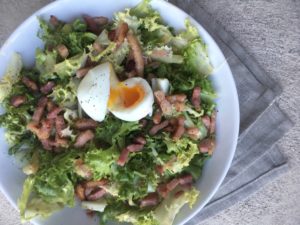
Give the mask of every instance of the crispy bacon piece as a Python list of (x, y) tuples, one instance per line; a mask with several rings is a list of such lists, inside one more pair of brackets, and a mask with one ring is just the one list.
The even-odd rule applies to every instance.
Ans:
[(192, 135), (198, 135), (199, 131), (199, 128), (195, 127), (190, 127), (192, 128), (187, 128), (186, 131), (187, 134)]
[(135, 63), (135, 68), (137, 72), (138, 76), (143, 77), (144, 73), (144, 62), (142, 52), (142, 50), (140, 46), (139, 42), (131, 30), (127, 34), (127, 39), (130, 46), (132, 50)]
[(93, 181), (89, 181), (84, 184), (84, 187), (87, 188), (99, 188), (105, 186), (108, 182), (108, 180), (104, 179), (100, 179), (102, 180)]
[(167, 100), (163, 91), (155, 91), (154, 94), (155, 97), (157, 102), (158, 103), (163, 114), (168, 115), (170, 115), (172, 112), (172, 107), (171, 103)]
[(108, 32), (108, 37), (110, 41), (114, 41), (116, 36), (116, 30), (112, 30)]
[(138, 144), (145, 145), (146, 143), (146, 139), (145, 138), (141, 136), (138, 136), (134, 138), (134, 142)]
[(55, 27), (59, 25), (59, 21), (57, 17), (53, 15), (52, 16), (51, 14), (50, 19), (49, 21), (51, 25)]
[(186, 99), (187, 96), (184, 94), (176, 94), (167, 96), (166, 95), (166, 99), (171, 103), (179, 102), (183, 103)]
[(46, 97), (43, 97), (39, 99), (37, 106), (37, 108), (36, 108), (34, 113), (32, 119), (34, 122), (39, 123), (43, 115), (45, 108), (47, 104), (48, 100)]
[(55, 137), (55, 141), (54, 145), (56, 148), (60, 148), (60, 147), (64, 148), (68, 147), (68, 140), (66, 138), (62, 138), (57, 134)]
[(129, 29), (128, 26), (128, 24), (124, 22), (121, 22), (118, 27), (116, 31), (115, 39), (115, 43), (116, 42), (118, 46), (122, 44), (123, 43)]
[(211, 121), (209, 116), (206, 115), (201, 118), (204, 125), (208, 130), (210, 127), (210, 125)]
[(117, 164), (120, 166), (124, 166), (128, 159), (129, 154), (129, 150), (126, 148), (124, 148), (121, 152), (121, 153), (118, 160), (117, 159)]
[(139, 123), (141, 126), (141, 128), (145, 128), (146, 127), (148, 123), (146, 119), (143, 119), (139, 121)]
[(164, 167), (161, 165), (157, 165), (155, 168), (156, 172), (160, 175), (162, 175), (164, 172)]
[(82, 78), (86, 76), (86, 75), (92, 67), (83, 67), (85, 68), (81, 68), (76, 71), (76, 77), (78, 78)]
[(28, 123), (27, 125), (27, 129), (29, 130), (37, 136), (40, 141), (48, 139), (50, 137), (53, 126), (53, 120), (45, 119), (41, 121), (41, 127), (39, 127), (38, 123), (37, 123), (33, 121)]
[(211, 116), (210, 119), (211, 117), (211, 122), (209, 128), (209, 130), (210, 134), (214, 134), (215, 133), (216, 123), (216, 112), (214, 111)]
[(153, 120), (154, 125), (155, 124), (159, 124), (161, 121), (162, 117), (162, 113), (160, 109), (159, 109), (154, 113)]
[(198, 148), (201, 153), (207, 153), (211, 154), (213, 152), (215, 145), (215, 141), (213, 139), (207, 138), (203, 140), (198, 144)]
[(95, 201), (103, 197), (106, 193), (106, 191), (104, 189), (98, 188), (94, 190), (86, 197), (87, 199), (87, 200), (91, 201)]
[(139, 137), (135, 139), (135, 142), (138, 144), (131, 144), (127, 146), (127, 147), (122, 150), (118, 160), (117, 159), (117, 164), (120, 166), (124, 166), (128, 159), (129, 153), (132, 152), (137, 152), (142, 150), (146, 142), (145, 138), (141, 137)]
[(84, 15), (83, 18), (85, 21), (89, 30), (94, 33), (96, 34), (100, 34), (101, 31), (103, 26), (108, 23), (108, 18), (104, 17), (93, 17), (86, 15)]
[(76, 129), (80, 130), (95, 129), (98, 125), (99, 124), (95, 121), (91, 119), (81, 118), (82, 119), (78, 119), (75, 123), (75, 125), (74, 125)]
[(21, 80), (24, 85), (31, 90), (35, 92), (38, 91), (38, 87), (36, 83), (27, 77), (25, 75)]
[(172, 137), (173, 141), (174, 139), (175, 141), (180, 139), (184, 133), (185, 132), (185, 128), (182, 126), (178, 126), (175, 132)]
[(192, 128), (188, 128), (187, 127), (186, 132), (190, 138), (195, 139), (193, 140), (197, 140), (200, 136), (200, 132), (199, 128), (195, 127), (190, 127)]
[(163, 131), (165, 132), (169, 132), (170, 133), (174, 132), (174, 127), (172, 126), (168, 126), (164, 128)]
[(178, 178), (180, 186), (181, 185), (191, 184), (193, 182), (193, 178), (191, 174), (185, 174), (183, 175)]
[(177, 112), (181, 112), (185, 110), (185, 103), (183, 102), (176, 102), (172, 104)]
[(94, 134), (93, 131), (89, 130), (85, 130), (87, 131), (83, 131), (77, 136), (76, 141), (74, 145), (74, 147), (78, 148), (82, 147), (88, 142), (94, 138)]
[(59, 44), (56, 48), (58, 52), (58, 53), (61, 57), (62, 58), (64, 59), (68, 57), (69, 53), (69, 52), (68, 48), (64, 45), (63, 44)]
[(177, 127), (172, 137), (173, 140), (179, 140), (181, 138), (185, 131), (184, 124), (185, 118), (182, 116), (181, 116), (177, 118)]
[(36, 134), (40, 140), (44, 140), (49, 138), (51, 134), (52, 129), (54, 124), (54, 121), (49, 119), (45, 119), (41, 121), (41, 126), (38, 133)]
[(159, 124), (155, 125), (149, 130), (149, 134), (151, 135), (155, 135), (155, 134), (169, 125), (169, 121), (167, 120), (164, 121)]
[(140, 207), (143, 208), (151, 206), (156, 206), (159, 202), (159, 197), (157, 193), (149, 193), (147, 196), (142, 199), (140, 203)]
[(86, 200), (85, 199), (85, 192), (84, 194), (85, 190), (84, 187), (80, 184), (78, 184), (75, 189), (75, 193), (78, 198), (82, 201)]
[(53, 107), (55, 108), (52, 108), (50, 112), (48, 112), (47, 117), (49, 119), (55, 119), (58, 115), (61, 111), (62, 112), (63, 109), (57, 106)]
[(64, 122), (64, 117), (62, 116), (57, 116), (55, 120), (55, 124), (56, 132), (58, 135), (58, 136), (62, 138), (63, 137), (63, 133), (62, 132), (66, 127), (65, 120)]
[(86, 188), (84, 189), (85, 197), (86, 197), (90, 195), (94, 189), (95, 188)]
[(100, 33), (99, 27), (98, 26), (93, 18), (93, 17), (86, 15), (84, 15), (83, 18), (86, 23), (89, 30), (94, 33), (98, 33), (96, 34)]
[(50, 93), (53, 89), (55, 87), (55, 83), (52, 81), (48, 81), (47, 83), (40, 87), (40, 91), (41, 93), (46, 95)]
[(192, 97), (191, 101), (192, 103), (196, 109), (196, 110), (200, 110), (201, 97), (200, 99), (201, 90), (200, 87), (195, 87), (193, 90)]
[(20, 106), (27, 101), (27, 99), (25, 95), (24, 96), (22, 95), (15, 95), (17, 96), (13, 96), (10, 100), (10, 104), (15, 107), (19, 107)]
[(129, 60), (128, 59), (125, 65), (125, 70), (126, 72), (130, 72), (135, 70), (135, 61), (132, 59)]
[(126, 147), (127, 148), (129, 152), (137, 152), (142, 150), (144, 146), (143, 144), (131, 144)]
[(37, 134), (39, 131), (39, 126), (37, 122), (32, 121), (27, 124), (27, 129), (31, 131), (32, 133)]
[(169, 192), (175, 189), (179, 183), (179, 180), (176, 178), (173, 179), (166, 184), (166, 186)]
[(157, 192), (160, 193), (158, 194), (164, 198), (166, 198), (169, 192), (169, 191), (166, 184), (159, 184), (157, 188)]
[(97, 16), (99, 17), (93, 17), (94, 20), (97, 25), (101, 26), (106, 25), (109, 21), (107, 17), (101, 16)]

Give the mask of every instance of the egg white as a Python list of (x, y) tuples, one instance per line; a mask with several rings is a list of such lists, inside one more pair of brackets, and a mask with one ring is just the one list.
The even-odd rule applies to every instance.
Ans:
[(79, 85), (77, 93), (77, 97), (80, 105), (86, 114), (94, 120), (99, 121), (99, 122), (103, 121), (107, 112), (107, 104), (109, 97), (110, 91), (110, 87), (111, 79), (113, 79), (113, 82), (117, 82), (110, 76), (111, 72), (111, 67), (110, 63), (105, 63), (91, 69), (88, 73), (82, 80)]

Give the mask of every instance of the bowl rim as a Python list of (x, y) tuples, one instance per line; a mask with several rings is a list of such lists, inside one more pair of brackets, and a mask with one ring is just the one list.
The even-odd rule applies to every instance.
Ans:
[[(230, 167), (235, 153), (238, 140), (239, 133), (240, 119), (240, 108), (238, 98), (238, 94), (235, 81), (232, 74), (229, 64), (225, 60), (225, 63), (228, 67), (229, 76), (234, 87), (234, 97), (233, 101), (236, 106), (235, 114), (236, 118), (236, 122), (233, 128), (233, 141), (232, 146), (233, 150), (230, 153), (229, 159), (222, 173), (219, 177), (218, 181), (214, 188), (206, 198), (206, 200), (202, 202), (202, 207), (198, 207), (194, 212), (192, 212), (185, 217), (180, 224), (184, 224), (193, 218), (211, 199), (215, 194), (224, 180), (225, 177)], [(5, 41), (0, 49), (0, 56), (8, 48), (10, 40), (14, 40), (22, 28), (31, 23), (31, 22), (36, 16), (46, 12), (52, 7), (65, 1), (72, 1), (70, 0), (57, 0), (48, 4), (37, 10), (25, 19), (22, 23), (18, 25)], [(222, 51), (210, 33), (202, 26), (200, 22), (199, 22), (186, 12), (177, 6), (168, 1), (160, 0), (153, 0), (150, 2), (157, 2), (164, 5), (163, 7), (170, 7), (175, 9), (179, 11), (188, 17), (192, 24), (196, 25), (196, 26), (201, 28), (205, 32), (206, 32), (209, 37), (223, 57), (225, 57)], [(16, 200), (15, 202), (4, 188), (0, 181), (0, 191), (3, 193), (5, 197), (14, 208), (18, 209)], [(129, 2), (132, 0), (125, 0)], [(34, 224), (38, 224), (37, 223), (33, 221)], [(137, 0), (140, 2), (143, 0)]]

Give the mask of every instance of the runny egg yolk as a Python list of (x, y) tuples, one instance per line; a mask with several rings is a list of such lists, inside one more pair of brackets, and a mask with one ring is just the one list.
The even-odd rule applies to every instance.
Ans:
[(110, 96), (108, 102), (108, 107), (111, 108), (117, 106), (121, 107), (128, 108), (135, 106), (137, 104), (142, 101), (145, 95), (144, 89), (141, 86), (137, 85), (130, 87), (127, 86), (123, 84), (119, 84), (118, 87), (110, 89)]

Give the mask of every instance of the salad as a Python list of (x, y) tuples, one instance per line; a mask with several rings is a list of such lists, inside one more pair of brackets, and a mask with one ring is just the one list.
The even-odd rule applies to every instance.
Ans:
[(0, 125), (6, 129), (5, 137), (10, 146), (8, 154), (21, 156), (24, 163), (23, 172), (27, 175), (18, 204), (22, 220), (30, 220), (38, 216), (47, 217), (53, 213), (66, 207), (74, 207), (78, 202), (90, 214), (100, 217), (100, 224), (104, 224), (111, 220), (139, 225), (171, 225), (176, 215), (183, 205), (193, 206), (200, 194), (193, 185), (201, 175), (202, 168), (206, 160), (212, 155), (215, 145), (215, 122), (216, 112), (214, 100), (216, 95), (208, 76), (213, 70), (208, 57), (206, 47), (194, 26), (186, 19), (186, 29), (178, 32), (165, 24), (159, 13), (151, 7), (148, 0), (144, 0), (135, 7), (116, 13), (111, 21), (104, 17), (93, 17), (85, 15), (70, 22), (62, 21), (52, 15), (48, 21), (39, 18), (41, 28), (38, 34), (45, 44), (43, 49), (36, 49), (35, 66), (31, 68), (23, 68), (21, 56), (15, 52), (0, 85), (0, 102), (5, 111), (0, 117)]

